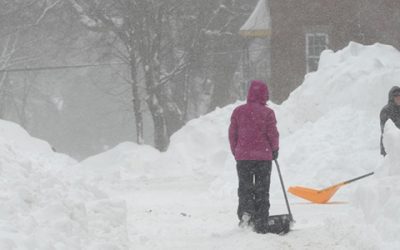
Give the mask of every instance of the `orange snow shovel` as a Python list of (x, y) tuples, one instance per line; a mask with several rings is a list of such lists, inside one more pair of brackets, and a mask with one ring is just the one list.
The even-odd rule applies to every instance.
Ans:
[(326, 188), (321, 190), (312, 189), (299, 186), (289, 187), (288, 192), (292, 193), (294, 195), (300, 197), (313, 203), (316, 203), (323, 204), (327, 203), (330, 199), (336, 192), (339, 188), (350, 183), (374, 174), (374, 172), (370, 172), (370, 173), (360, 176), (356, 178), (345, 181)]

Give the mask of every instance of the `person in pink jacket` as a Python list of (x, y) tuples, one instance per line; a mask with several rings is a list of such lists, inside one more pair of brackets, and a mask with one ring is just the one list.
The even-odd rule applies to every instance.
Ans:
[(229, 128), (229, 140), (232, 153), (237, 162), (237, 170), (239, 181), (238, 193), (239, 203), (237, 213), (240, 221), (239, 226), (252, 226), (257, 233), (268, 233), (268, 220), (270, 204), (269, 200), (270, 178), (271, 174), (272, 160), (277, 159), (279, 148), (279, 135), (276, 124), (277, 123), (273, 109), (266, 106), (269, 96), (267, 85), (262, 80), (253, 80), (248, 91), (247, 103), (236, 108), (231, 115), (231, 122)]

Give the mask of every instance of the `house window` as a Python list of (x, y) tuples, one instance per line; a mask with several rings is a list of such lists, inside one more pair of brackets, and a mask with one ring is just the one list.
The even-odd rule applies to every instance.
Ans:
[(306, 52), (307, 68), (307, 72), (312, 72), (317, 70), (318, 68), (318, 64), (321, 52), (326, 49), (328, 48), (328, 35), (325, 33), (307, 33), (306, 36)]

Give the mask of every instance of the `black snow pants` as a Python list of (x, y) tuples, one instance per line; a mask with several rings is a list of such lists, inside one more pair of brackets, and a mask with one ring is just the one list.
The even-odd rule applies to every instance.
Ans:
[(272, 161), (244, 160), (242, 161), (237, 161), (237, 170), (239, 181), (238, 193), (239, 199), (239, 203), (237, 213), (240, 221), (244, 213), (248, 213), (250, 216), (256, 230), (262, 230), (267, 227), (270, 204), (269, 199), (270, 181)]

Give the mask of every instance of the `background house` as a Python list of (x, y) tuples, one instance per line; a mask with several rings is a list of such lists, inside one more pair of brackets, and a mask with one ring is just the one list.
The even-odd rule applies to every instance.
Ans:
[(317, 70), (320, 53), (327, 48), (335, 51), (344, 47), (352, 40), (363, 44), (384, 43), (400, 48), (400, 1), (396, 0), (312, 0), (260, 0), (258, 5), (264, 3), (265, 7), (264, 15), (266, 15), (263, 20), (271, 21), (263, 27), (269, 32), (249, 32), (260, 30), (260, 25), (266, 21), (256, 21), (261, 19), (262, 12), (260, 7), (256, 7), (249, 19), (239, 32), (250, 39), (263, 37), (269, 46), (270, 68), (265, 70), (270, 72), (268, 79), (272, 94), (271, 99), (278, 103), (284, 101), (293, 90), (302, 83), (306, 73)]

